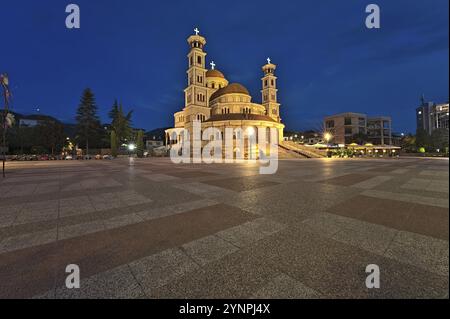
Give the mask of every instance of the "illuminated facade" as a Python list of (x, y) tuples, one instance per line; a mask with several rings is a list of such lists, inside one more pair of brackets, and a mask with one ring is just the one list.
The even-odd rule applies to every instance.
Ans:
[[(168, 145), (178, 143), (181, 138), (180, 129), (188, 129), (192, 134), (194, 121), (201, 121), (201, 131), (211, 127), (219, 129), (223, 137), (226, 128), (241, 128), (244, 134), (260, 134), (262, 127), (268, 138), (271, 127), (276, 129), (278, 142), (282, 141), (284, 126), (281, 122), (279, 110), (280, 106), (277, 96), (277, 79), (275, 75), (276, 65), (270, 62), (270, 58), (262, 68), (263, 73), (262, 80), (262, 104), (254, 103), (248, 90), (242, 84), (229, 82), (223, 73), (215, 68), (214, 62), (210, 63), (211, 69), (206, 69), (206, 54), (204, 50), (206, 43), (206, 39), (198, 34), (198, 29), (196, 33), (187, 39), (190, 49), (188, 56), (187, 85), (184, 91), (185, 95), (185, 104), (181, 111), (174, 114), (174, 127), (166, 131), (166, 141)], [(247, 155), (249, 150), (244, 150)]]

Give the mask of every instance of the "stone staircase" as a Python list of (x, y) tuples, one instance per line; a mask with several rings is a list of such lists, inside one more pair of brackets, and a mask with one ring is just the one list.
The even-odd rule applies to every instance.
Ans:
[(303, 158), (303, 159), (307, 158), (307, 157), (299, 153), (289, 149), (284, 146), (280, 144), (278, 148), (278, 158), (283, 159), (288, 159)]
[(321, 151), (316, 149), (301, 145), (291, 141), (283, 141), (280, 145), (280, 147), (291, 151), (299, 154), (307, 158), (322, 158), (326, 157), (326, 153), (325, 151)]

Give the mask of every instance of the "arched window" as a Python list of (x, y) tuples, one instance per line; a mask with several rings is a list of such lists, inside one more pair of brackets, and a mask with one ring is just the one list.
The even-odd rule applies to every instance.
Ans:
[(246, 114), (251, 114), (251, 109), (246, 107), (243, 109), (243, 113)]
[(206, 116), (203, 114), (197, 114), (196, 118), (197, 118), (198, 121), (203, 122), (206, 120)]

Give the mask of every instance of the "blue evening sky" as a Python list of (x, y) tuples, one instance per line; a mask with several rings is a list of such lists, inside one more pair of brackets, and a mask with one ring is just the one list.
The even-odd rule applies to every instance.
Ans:
[[(261, 67), (269, 55), (278, 66), (277, 71), (282, 118), (288, 129), (320, 129), (323, 116), (348, 111), (392, 116), (394, 129), (398, 132), (415, 131), (415, 109), (422, 94), (429, 100), (439, 102), (448, 101), (449, 70), (448, 0), (337, 0), (219, 1), (71, 0), (81, 7), (81, 30), (65, 29), (65, 7), (71, 1), (53, 0), (0, 0), (0, 19), (2, 27), (0, 50), (0, 72), (8, 72), (14, 97), (12, 105), (14, 111), (30, 114), (39, 108), (41, 113), (52, 115), (66, 122), (72, 122), (83, 89), (91, 86), (96, 96), (102, 121), (107, 121), (107, 113), (116, 97), (128, 109), (135, 110), (133, 126), (147, 129), (172, 126), (174, 113), (183, 107), (183, 90), (185, 86), (188, 48), (186, 40), (196, 26), (207, 39), (208, 64), (213, 59), (229, 81), (243, 83), (251, 91), (254, 101), (260, 102)], [(381, 30), (365, 28), (365, 6), (376, 2), (381, 8)]]

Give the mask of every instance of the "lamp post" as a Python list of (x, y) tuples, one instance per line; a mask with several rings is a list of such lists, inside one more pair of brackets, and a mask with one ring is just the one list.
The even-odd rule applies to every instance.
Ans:
[(128, 147), (129, 152), (130, 150), (129, 155), (131, 158), (131, 154), (136, 148), (135, 144), (129, 144)]
[(327, 131), (324, 135), (324, 137), (327, 143), (327, 147), (329, 143), (329, 142), (332, 138), (332, 135), (328, 132)]
[(323, 136), (326, 141), (327, 145), (327, 156), (331, 158), (332, 156), (332, 151), (330, 151), (329, 146), (329, 142), (332, 138), (332, 137), (331, 133), (327, 132), (323, 134)]
[(5, 172), (6, 150), (6, 130), (8, 125), (7, 122), (9, 103), (9, 98), (10, 94), (9, 87), (9, 79), (7, 74), (0, 74), (0, 85), (1, 85), (3, 89), (4, 101), (5, 105), (4, 108), (2, 126), (3, 126), (2, 137), (3, 141), (2, 142), (2, 173), (4, 179), (5, 177)]

